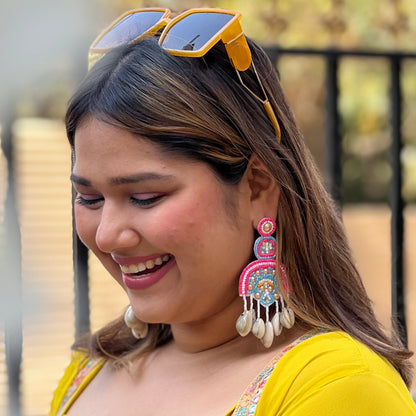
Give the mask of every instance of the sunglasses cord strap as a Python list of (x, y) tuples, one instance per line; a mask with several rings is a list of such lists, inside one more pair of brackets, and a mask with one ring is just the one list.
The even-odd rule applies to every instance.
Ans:
[(242, 86), (254, 97), (263, 104), (263, 106), (275, 130), (276, 136), (279, 144), (281, 140), (281, 130), (277, 118), (269, 100), (264, 88), (257, 71), (253, 61), (252, 60), (251, 65), (255, 74), (262, 91), (263, 95), (266, 98), (263, 100), (256, 94), (244, 83), (240, 73), (236, 68), (236, 72)]

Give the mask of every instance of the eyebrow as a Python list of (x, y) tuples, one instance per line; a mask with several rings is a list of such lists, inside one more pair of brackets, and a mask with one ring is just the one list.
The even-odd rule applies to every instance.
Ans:
[[(145, 181), (154, 180), (164, 180), (169, 179), (173, 177), (172, 175), (163, 175), (151, 172), (146, 172), (144, 173), (136, 174), (124, 177), (115, 177), (108, 179), (108, 183), (113, 186), (125, 184), (137, 183)], [(84, 178), (78, 176), (72, 173), (70, 176), (71, 181), (80, 185), (86, 186), (90, 186), (92, 185), (90, 181)]]

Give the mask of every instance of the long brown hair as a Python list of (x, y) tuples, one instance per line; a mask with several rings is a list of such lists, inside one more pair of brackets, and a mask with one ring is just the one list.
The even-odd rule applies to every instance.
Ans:
[[(93, 67), (70, 101), (66, 119), (68, 138), (73, 148), (75, 131), (82, 119), (88, 115), (147, 138), (169, 152), (173, 152), (207, 163), (225, 183), (234, 184), (239, 182), (252, 155), (257, 154), (281, 187), (277, 221), (279, 233), (278, 260), (286, 265), (293, 293), (287, 301), (295, 312), (298, 321), (308, 326), (317, 326), (346, 332), (389, 360), (400, 373), (407, 384), (411, 382), (410, 352), (403, 347), (395, 336), (388, 337), (376, 320), (372, 307), (352, 258), (342, 222), (336, 207), (324, 188), (321, 177), (297, 127), (273, 66), (261, 48), (249, 39), (254, 62), (277, 116), (282, 132), (281, 144), (277, 142), (274, 130), (261, 104), (242, 87), (220, 43), (202, 58), (185, 58), (171, 56), (159, 47), (154, 37), (133, 45), (122, 46), (110, 52)], [(147, 339), (138, 341), (133, 338), (120, 317), (88, 338), (90, 353), (113, 358), (118, 362), (128, 362), (139, 354), (153, 349), (172, 338), (169, 325), (151, 325)], [(258, 94), (263, 95), (251, 69), (241, 74), (245, 83)], [(76, 345), (86, 345), (84, 340)]]

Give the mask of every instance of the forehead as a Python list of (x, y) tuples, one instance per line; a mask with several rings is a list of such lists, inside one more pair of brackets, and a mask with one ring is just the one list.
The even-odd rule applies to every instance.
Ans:
[(77, 153), (82, 153), (90, 148), (94, 148), (97, 151), (101, 150), (102, 152), (111, 151), (116, 153), (123, 150), (123, 148), (130, 147), (145, 150), (150, 146), (143, 146), (148, 141), (149, 145), (153, 144), (145, 138), (134, 134), (127, 130), (104, 121), (102, 121), (92, 116), (88, 116), (81, 120), (81, 121), (76, 129), (74, 137), (74, 151)]
[(108, 123), (98, 120), (92, 116), (88, 116), (80, 123), (75, 132), (73, 152), (74, 152), (74, 165), (77, 166), (93, 163), (100, 163), (104, 169), (108, 165), (122, 161), (129, 162), (127, 161), (142, 163), (147, 160), (156, 160), (160, 163), (168, 158), (158, 145), (143, 137), (134, 134), (125, 129), (119, 128)]
[(208, 174), (217, 180), (216, 176), (206, 163), (165, 150), (159, 145), (145, 138), (89, 116), (81, 123), (75, 132), (73, 174), (77, 177), (87, 177), (93, 179), (100, 176), (109, 178), (126, 177), (145, 174), (147, 178), (154, 178), (158, 176), (173, 176), (180, 177), (188, 175), (195, 176), (203, 174)]

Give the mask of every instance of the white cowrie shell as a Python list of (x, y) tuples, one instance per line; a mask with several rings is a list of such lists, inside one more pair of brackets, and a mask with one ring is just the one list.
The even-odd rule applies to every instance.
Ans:
[(236, 329), (239, 334), (244, 337), (245, 336), (249, 333), (252, 327), (253, 317), (251, 311), (244, 311), (239, 317), (236, 322)]
[(131, 329), (133, 336), (138, 339), (142, 339), (146, 337), (148, 333), (148, 324), (142, 322), (143, 326), (141, 328), (137, 328), (135, 327)]
[(272, 324), (275, 336), (279, 336), (281, 334), (282, 330), (282, 326), (280, 322), (280, 316), (279, 312), (276, 312), (276, 313), (272, 319)]
[(262, 318), (257, 318), (253, 325), (252, 331), (255, 336), (260, 339), (264, 336), (265, 332), (265, 324)]
[(293, 326), (295, 320), (294, 313), (289, 307), (284, 307), (280, 315), (280, 319), (281, 323), (284, 327), (289, 329), (290, 328)]
[(131, 306), (131, 304), (126, 311), (124, 317), (125, 324), (130, 328), (135, 326), (136, 324), (141, 322), (135, 315)]
[(267, 321), (265, 325), (265, 331), (264, 335), (261, 340), (264, 346), (264, 347), (268, 348), (272, 345), (274, 337), (274, 331), (272, 323), (269, 321)]
[(287, 307), (287, 308), (289, 315), (289, 322), (290, 328), (294, 325), (295, 321), (295, 315), (293, 311), (290, 307)]
[(132, 309), (131, 304), (126, 311), (124, 315), (124, 321), (126, 325), (126, 326), (130, 328), (134, 337), (138, 339), (141, 339), (146, 337), (148, 333), (148, 324), (138, 319), (135, 315)]

